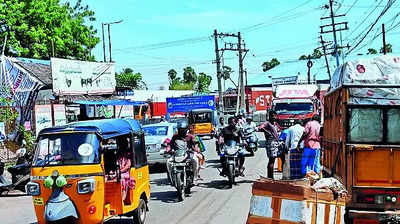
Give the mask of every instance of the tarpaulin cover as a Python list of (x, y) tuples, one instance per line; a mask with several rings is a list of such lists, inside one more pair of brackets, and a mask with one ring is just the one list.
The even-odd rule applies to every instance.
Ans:
[(370, 59), (361, 59), (349, 61), (340, 66), (335, 72), (331, 80), (331, 91), (344, 85), (350, 85), (354, 84), (359, 85), (377, 85), (378, 89), (374, 87), (362, 88), (350, 88), (350, 103), (357, 104), (368, 104), (391, 105), (400, 105), (400, 88), (378, 87), (378, 85), (400, 85), (400, 57), (386, 55)]
[(101, 138), (107, 139), (115, 137), (121, 135), (125, 135), (133, 132), (136, 133), (143, 133), (139, 122), (133, 119), (125, 119), (107, 119), (87, 121), (77, 122), (68, 124), (63, 126), (46, 128), (41, 131), (39, 135), (57, 133), (65, 131), (75, 131), (94, 132), (103, 137)]
[(81, 100), (77, 100), (73, 102), (77, 104), (90, 105), (128, 105), (139, 106), (147, 104), (145, 103), (147, 102), (139, 101), (134, 101), (126, 100), (120, 99), (122, 100), (105, 100), (95, 101)]

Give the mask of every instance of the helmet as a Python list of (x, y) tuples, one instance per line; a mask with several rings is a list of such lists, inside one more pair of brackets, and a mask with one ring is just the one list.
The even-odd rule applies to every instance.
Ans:
[(178, 134), (182, 135), (187, 133), (188, 128), (188, 124), (187, 121), (179, 121), (177, 124), (177, 126)]

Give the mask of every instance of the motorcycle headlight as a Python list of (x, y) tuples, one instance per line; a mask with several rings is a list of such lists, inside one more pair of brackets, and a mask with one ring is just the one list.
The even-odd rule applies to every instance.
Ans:
[(41, 195), (40, 194), (40, 185), (38, 183), (34, 182), (30, 182), (24, 187), (26, 187), (26, 191), (28, 195), (35, 196)]
[(174, 159), (175, 162), (180, 163), (185, 161), (186, 157), (185, 155), (181, 156), (175, 156)]
[(226, 148), (226, 152), (229, 156), (230, 155), (236, 154), (239, 149), (240, 148), (236, 146), (234, 147), (228, 147)]
[(78, 180), (77, 187), (78, 194), (85, 194), (94, 192), (96, 183), (97, 182), (93, 179), (88, 179), (79, 181)]

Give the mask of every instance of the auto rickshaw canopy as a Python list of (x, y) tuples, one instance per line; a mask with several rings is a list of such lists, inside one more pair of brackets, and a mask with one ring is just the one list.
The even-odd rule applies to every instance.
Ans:
[(76, 122), (61, 126), (56, 127), (52, 127), (46, 128), (40, 131), (39, 135), (53, 134), (57, 133), (68, 132), (92, 132), (97, 134), (103, 139), (109, 139), (118, 136), (133, 133), (139, 134), (143, 134), (143, 132), (139, 122), (133, 119), (126, 118), (124, 119), (102, 119), (98, 120), (84, 121)]

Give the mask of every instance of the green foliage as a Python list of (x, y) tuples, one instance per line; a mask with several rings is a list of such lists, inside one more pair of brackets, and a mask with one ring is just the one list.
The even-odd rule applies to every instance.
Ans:
[(193, 68), (189, 67), (185, 67), (187, 68), (184, 68), (183, 77), (185, 83), (196, 83), (197, 81), (197, 75)]
[(97, 32), (92, 25), (86, 25), (89, 23), (95, 21), (94, 12), (89, 10), (88, 6), (83, 6), (81, 0), (77, 0), (75, 5), (73, 6), (60, 0), (3, 0), (0, 4), (0, 37), (1, 43), (7, 35), (6, 55), (15, 56), (44, 59), (48, 59), (53, 56), (53, 45), (54, 47), (54, 57), (70, 58), (84, 60), (94, 60), (91, 51), (99, 41), (99, 38), (95, 36)]
[(300, 56), (299, 60), (305, 60), (314, 59), (318, 59), (322, 57), (323, 56), (322, 52), (318, 49), (314, 49), (312, 54), (307, 56), (305, 55)]
[(203, 73), (199, 73), (198, 80), (197, 91), (200, 92), (209, 92), (209, 87), (211, 83), (212, 79), (212, 77)]
[(281, 63), (277, 60), (279, 59), (274, 58), (270, 61), (267, 61), (262, 64), (263, 70), (265, 72), (279, 65)]
[(230, 79), (230, 75), (233, 71), (231, 67), (227, 66), (223, 66), (222, 69), (222, 76), (224, 79), (225, 80), (226, 80)]
[(35, 140), (33, 135), (31, 131), (27, 130), (26, 130), (24, 126), (20, 126), (19, 124), (18, 129), (18, 130), (21, 134), (22, 132), (23, 139), (25, 140), (26, 144), (25, 148), (29, 151), (33, 151), (33, 144), (34, 140)]
[(367, 55), (377, 54), (377, 50), (373, 49), (374, 48), (369, 48), (368, 51)]
[(116, 79), (116, 86), (119, 87), (127, 87), (133, 89), (147, 89), (147, 86), (145, 82), (143, 81), (141, 73), (134, 73), (134, 71), (130, 68), (126, 68), (120, 73), (116, 73), (115, 77)]
[[(386, 53), (392, 53), (392, 45), (391, 44), (387, 44), (385, 45)], [(380, 50), (380, 53), (384, 53), (384, 49), (383, 46)]]
[(169, 88), (171, 90), (196, 90), (202, 92), (208, 92), (212, 79), (212, 77), (203, 73), (199, 73), (198, 77), (195, 71), (192, 67), (187, 67), (183, 69), (183, 79), (180, 78), (182, 77), (177, 77), (177, 72), (173, 69), (172, 69), (168, 71), (169, 83), (170, 83)]

